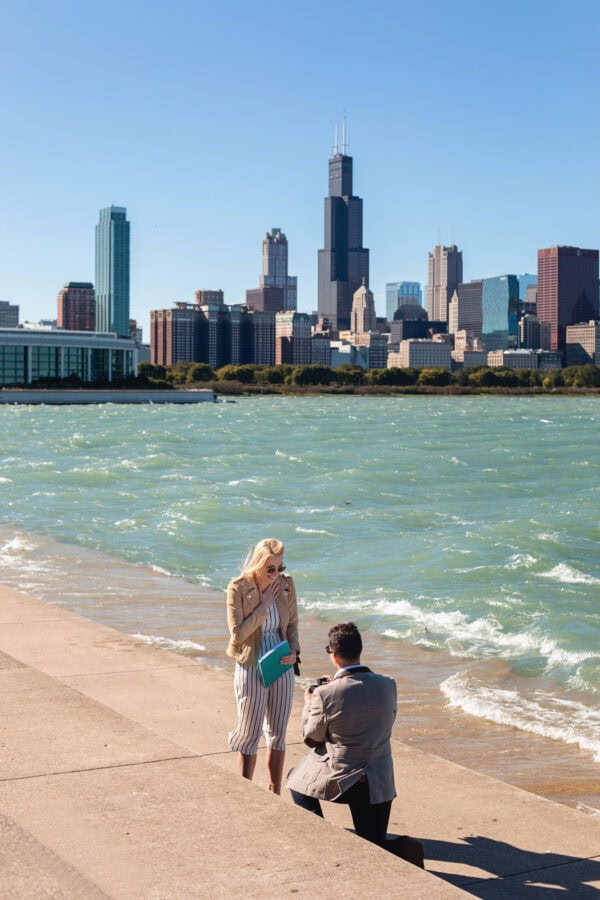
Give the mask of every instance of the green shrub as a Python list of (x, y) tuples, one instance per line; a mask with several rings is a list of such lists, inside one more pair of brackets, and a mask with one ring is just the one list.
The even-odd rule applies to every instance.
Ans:
[(418, 385), (444, 386), (450, 384), (452, 381), (452, 373), (446, 369), (438, 367), (425, 367), (420, 370), (417, 382)]

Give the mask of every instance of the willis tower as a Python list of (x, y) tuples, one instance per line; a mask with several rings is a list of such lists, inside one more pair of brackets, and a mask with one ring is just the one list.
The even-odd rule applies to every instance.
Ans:
[(342, 153), (338, 153), (337, 126), (333, 156), (329, 161), (329, 196), (324, 199), (324, 248), (318, 251), (318, 315), (328, 319), (332, 327), (342, 330), (350, 329), (351, 312), (354, 293), (364, 284), (368, 287), (369, 277), (369, 249), (363, 248), (362, 199), (352, 194), (352, 157), (346, 155), (346, 138), (344, 121), (342, 143)]

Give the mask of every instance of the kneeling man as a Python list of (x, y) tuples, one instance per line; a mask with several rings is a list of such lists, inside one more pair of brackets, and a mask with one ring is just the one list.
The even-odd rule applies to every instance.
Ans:
[(361, 663), (362, 641), (358, 628), (351, 622), (334, 625), (329, 631), (327, 651), (336, 670), (335, 675), (327, 682), (305, 692), (305, 703), (302, 719), (303, 740), (311, 749), (289, 774), (286, 782), (295, 803), (322, 816), (320, 800), (349, 804), (355, 830), (358, 835), (384, 847), (392, 802), (396, 794), (395, 790), (390, 738), (397, 707), (396, 683), (392, 678), (374, 673)]

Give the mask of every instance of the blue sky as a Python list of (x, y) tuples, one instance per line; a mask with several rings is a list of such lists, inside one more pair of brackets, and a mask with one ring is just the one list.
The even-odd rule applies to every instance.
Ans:
[(591, 0), (570, 4), (553, 0), (423, 2), (339, 0), (267, 3), (112, 0), (92, 4), (81, 0), (22, 0), (16, 5), (3, 0), (0, 34), (1, 125), (0, 299), (20, 304), (22, 321), (56, 316), (56, 296), (65, 281), (94, 280), (94, 229), (101, 206), (127, 206), (132, 232), (131, 311), (148, 334), (149, 311), (192, 298), (197, 288), (223, 288), (227, 303), (243, 301), (246, 288), (258, 286), (263, 233), (280, 226), (289, 238), (290, 273), (299, 276), (299, 310), (309, 311), (317, 307), (317, 250), (323, 246), (323, 201), (336, 122), (346, 113), (348, 151), (354, 158), (354, 192), (364, 199), (364, 242), (371, 252), (371, 284), (378, 314), (384, 315), (386, 281), (426, 280), (428, 251), (437, 243), (456, 242), (463, 252), (464, 279), (537, 271), (537, 248), (559, 244), (600, 247), (598, 144), (600, 1)]

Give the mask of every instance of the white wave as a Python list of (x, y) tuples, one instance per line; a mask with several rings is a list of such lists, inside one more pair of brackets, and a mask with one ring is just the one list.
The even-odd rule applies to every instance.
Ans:
[(577, 802), (576, 808), (590, 815), (595, 816), (600, 816), (600, 809), (590, 806), (582, 802)]
[(167, 480), (190, 481), (195, 481), (195, 476), (190, 475), (186, 475), (179, 473), (170, 473), (168, 474), (164, 474), (160, 476), (160, 480)]
[(523, 601), (519, 601), (515, 598), (511, 597), (511, 600), (489, 599), (486, 601), (488, 606), (494, 608), (507, 609), (512, 610), (516, 604), (517, 605), (522, 604)]
[(189, 640), (174, 640), (161, 636), (147, 635), (140, 633), (135, 633), (130, 636), (152, 646), (158, 646), (160, 648), (182, 653), (188, 651), (194, 651), (198, 653), (206, 652), (206, 647)]
[(285, 453), (279, 450), (275, 450), (275, 457), (280, 457), (286, 459), (290, 461), (299, 462), (303, 462), (302, 458), (296, 457), (290, 454)]
[(518, 553), (511, 556), (510, 561), (505, 567), (509, 569), (529, 568), (535, 564), (538, 560), (533, 556), (526, 553)]
[(542, 577), (552, 579), (561, 583), (576, 584), (600, 584), (600, 579), (581, 572), (565, 563), (560, 563), (547, 572), (538, 573), (538, 577)]
[[(459, 610), (436, 612), (419, 608), (407, 600), (393, 600), (384, 599), (362, 600), (345, 597), (343, 602), (327, 605), (323, 603), (315, 604), (313, 608), (336, 609), (343, 605), (345, 609), (359, 611), (369, 610), (385, 616), (407, 620), (406, 627), (389, 628), (383, 632), (386, 636), (398, 639), (405, 639), (409, 636), (420, 644), (435, 647), (443, 646), (451, 655), (466, 658), (502, 658), (513, 659), (525, 655), (538, 654), (545, 662), (546, 670), (572, 668), (591, 658), (596, 658), (597, 654), (590, 651), (568, 651), (533, 627), (521, 632), (506, 632), (494, 616), (490, 615), (471, 620)], [(523, 604), (521, 600), (510, 598), (510, 601), (495, 601), (495, 605), (510, 607)]]
[(576, 672), (567, 679), (567, 683), (569, 687), (581, 692), (599, 694), (600, 690), (596, 685), (591, 683), (583, 674), (580, 667)]
[(171, 577), (172, 573), (165, 569), (157, 565), (151, 565), (150, 567), (152, 571), (153, 571), (159, 574), (165, 575)]
[(0, 549), (0, 553), (15, 554), (29, 551), (35, 549), (35, 545), (30, 542), (22, 535), (18, 533), (14, 538), (4, 544)]
[(516, 691), (491, 687), (466, 672), (460, 672), (445, 680), (439, 687), (448, 700), (449, 706), (462, 709), (467, 714), (503, 725), (510, 726), (569, 744), (576, 744), (583, 750), (593, 753), (595, 761), (600, 761), (600, 710), (588, 707), (578, 702), (558, 699), (542, 692), (537, 693), (537, 700), (526, 699)]
[(427, 629), (423, 629), (421, 636), (417, 638), (414, 629), (408, 629), (404, 632), (397, 629), (387, 628), (382, 633), (383, 636), (396, 640), (405, 640), (409, 637), (420, 646), (432, 649), (436, 649), (437, 645), (435, 641), (429, 638)]
[(0, 483), (12, 483), (12, 479), (5, 477), (0, 477)]
[(295, 529), (296, 533), (314, 534), (318, 534), (330, 536), (334, 537), (337, 536), (333, 533), (323, 529), (312, 529), (304, 528), (298, 525)]
[(597, 653), (589, 651), (567, 651), (557, 645), (555, 641), (548, 639), (541, 641), (540, 648), (540, 652), (547, 657), (547, 669), (558, 667), (558, 668), (571, 667), (582, 663), (590, 659), (599, 658)]
[(312, 515), (315, 514), (332, 512), (336, 510), (336, 506), (332, 506), (327, 507), (323, 508), (308, 508), (300, 507), (296, 508), (295, 513), (298, 514), (308, 514)]
[(115, 527), (122, 529), (133, 528), (137, 527), (137, 522), (133, 519), (124, 519), (114, 522)]
[(367, 610), (372, 609), (373, 605), (371, 601), (363, 601), (356, 599), (354, 600), (348, 597), (337, 600), (329, 600), (321, 599), (313, 601), (301, 600), (302, 609), (309, 611), (330, 611), (342, 609), (346, 612)]
[(454, 465), (460, 465), (466, 467), (469, 465), (465, 462), (460, 460), (455, 456), (447, 457), (449, 456), (442, 456), (443, 459), (453, 464)]
[[(413, 633), (414, 629), (420, 632), (432, 635), (432, 645), (440, 646), (439, 635), (464, 635), (469, 623), (466, 616), (459, 611), (437, 612), (425, 611), (420, 609), (407, 600), (366, 599), (346, 595), (338, 601), (321, 600), (314, 602), (304, 602), (302, 607), (308, 610), (315, 609), (324, 611), (342, 608), (348, 613), (367, 611), (394, 618), (407, 620), (407, 628), (390, 628), (383, 632), (386, 636), (404, 638)], [(433, 642), (433, 635), (437, 635), (437, 641)], [(460, 654), (465, 652), (461, 647)]]
[(124, 459), (119, 462), (122, 467), (130, 469), (134, 471), (139, 471), (139, 462), (135, 460)]

